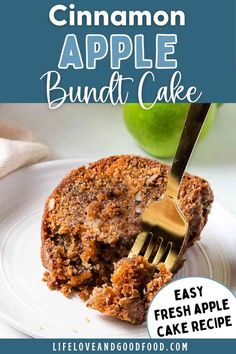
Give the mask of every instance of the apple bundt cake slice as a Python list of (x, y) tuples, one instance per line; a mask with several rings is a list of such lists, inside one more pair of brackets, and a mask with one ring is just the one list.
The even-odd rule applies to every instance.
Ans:
[[(91, 164), (87, 167), (83, 166), (70, 172), (48, 198), (45, 207), (42, 223), (42, 242), (41, 253), (43, 265), (48, 270), (43, 277), (50, 289), (58, 289), (65, 295), (78, 294), (83, 300), (87, 300), (90, 307), (127, 321), (138, 324), (143, 322), (148, 304), (160, 287), (171, 280), (172, 275), (163, 264), (159, 264), (154, 274), (150, 264), (145, 261), (142, 256), (137, 256), (130, 259), (126, 258), (133, 244), (136, 237), (141, 230), (140, 216), (143, 211), (152, 201), (160, 199), (165, 191), (169, 167), (164, 164), (154, 160), (137, 156), (124, 155), (105, 158)], [(185, 174), (180, 189), (178, 199), (179, 205), (189, 223), (188, 236), (188, 246), (192, 245), (198, 239), (203, 228), (206, 223), (213, 199), (213, 195), (208, 182), (201, 178)]]

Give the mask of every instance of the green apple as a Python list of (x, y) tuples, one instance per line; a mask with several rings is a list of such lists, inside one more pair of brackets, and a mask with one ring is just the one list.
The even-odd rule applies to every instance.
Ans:
[[(154, 105), (151, 109), (147, 110), (143, 109), (139, 104), (130, 103), (123, 106), (123, 114), (126, 125), (129, 131), (141, 147), (150, 154), (156, 157), (164, 157), (162, 158), (172, 157), (175, 153), (190, 104), (186, 103), (159, 103)], [(206, 134), (213, 122), (217, 108), (217, 104), (212, 104), (205, 123), (201, 133), (200, 139), (202, 139)]]

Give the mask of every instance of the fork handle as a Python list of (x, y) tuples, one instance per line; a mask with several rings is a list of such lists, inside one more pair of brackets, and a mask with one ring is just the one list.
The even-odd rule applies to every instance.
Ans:
[(191, 156), (203, 125), (207, 116), (211, 104), (191, 104), (189, 109), (185, 123), (180, 140), (174, 159), (168, 179), (166, 192), (169, 197), (173, 198), (177, 198), (178, 194), (179, 186), (181, 182), (183, 175)]

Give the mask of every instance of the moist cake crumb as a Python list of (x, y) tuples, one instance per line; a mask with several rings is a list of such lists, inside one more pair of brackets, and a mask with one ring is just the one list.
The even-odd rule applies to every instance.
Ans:
[(115, 270), (111, 277), (112, 282), (111, 286), (105, 285), (99, 288), (94, 289), (88, 302), (88, 306), (99, 311), (122, 320), (128, 321), (134, 324), (141, 324), (145, 319), (146, 309), (151, 297), (164, 285), (171, 280), (172, 275), (165, 267), (163, 263), (159, 264), (154, 276), (153, 274), (153, 267), (141, 256), (136, 256), (132, 258), (124, 258), (117, 263)]
[[(43, 264), (47, 271), (44, 275), (44, 279), (51, 290), (59, 290), (66, 296), (77, 294), (85, 301), (89, 299), (88, 305), (108, 314), (133, 323), (140, 323), (144, 321), (146, 308), (158, 289), (171, 279), (171, 274), (166, 270), (164, 264), (159, 264), (156, 272), (151, 271), (150, 265), (141, 257), (126, 259), (136, 237), (141, 230), (140, 215), (151, 202), (160, 199), (165, 191), (169, 169), (167, 165), (154, 160), (137, 156), (124, 155), (105, 158), (91, 164), (87, 167), (80, 167), (70, 172), (49, 197), (46, 203), (42, 223), (42, 240), (41, 255)], [(206, 223), (213, 199), (213, 195), (209, 183), (202, 178), (185, 174), (182, 181), (178, 197), (178, 203), (189, 224), (188, 233), (188, 246), (192, 245), (198, 239), (203, 228)], [(183, 260), (179, 260), (179, 268), (182, 264)], [(135, 268), (139, 276), (135, 275)]]

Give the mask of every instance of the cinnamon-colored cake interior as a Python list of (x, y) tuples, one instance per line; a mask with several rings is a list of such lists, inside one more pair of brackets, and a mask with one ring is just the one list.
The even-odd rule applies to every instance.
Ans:
[[(140, 256), (126, 259), (136, 237), (141, 230), (140, 219), (141, 212), (153, 201), (159, 200), (165, 192), (169, 167), (157, 161), (142, 157), (125, 155), (105, 158), (91, 164), (87, 167), (81, 167), (68, 174), (49, 197), (46, 203), (42, 223), (42, 245), (41, 252), (43, 265), (47, 268), (44, 278), (50, 289), (62, 291), (66, 297), (76, 293), (84, 300), (88, 300), (89, 306), (107, 314), (132, 323), (139, 324), (145, 320), (145, 314), (148, 304), (159, 289), (173, 277), (163, 264), (159, 264), (154, 273), (151, 266)], [(198, 239), (207, 219), (213, 199), (213, 195), (208, 182), (201, 178), (186, 174), (183, 179), (179, 193), (178, 202), (181, 209), (189, 223), (188, 234), (188, 246), (192, 245)]]

